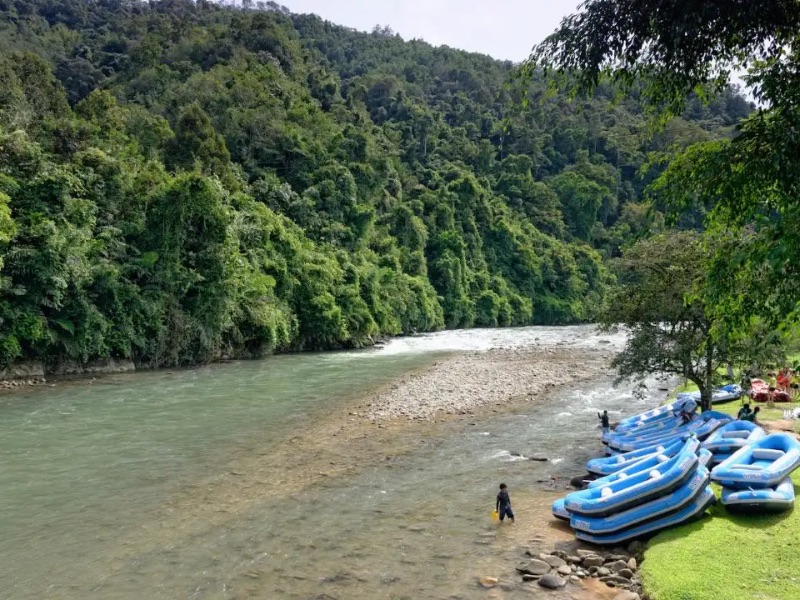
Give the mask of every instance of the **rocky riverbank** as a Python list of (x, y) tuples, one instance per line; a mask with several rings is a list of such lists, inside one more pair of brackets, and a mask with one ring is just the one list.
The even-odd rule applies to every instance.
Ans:
[(558, 549), (548, 553), (526, 552), (526, 557), (516, 568), (523, 581), (535, 582), (547, 589), (560, 589), (572, 584), (580, 584), (581, 580), (594, 577), (610, 588), (617, 588), (621, 591), (612, 600), (640, 600), (641, 583), (637, 575), (638, 566), (642, 559), (643, 544), (637, 542), (633, 542), (627, 546), (605, 551), (599, 548), (580, 548)]
[(366, 407), (363, 416), (370, 421), (382, 421), (395, 419), (430, 420), (446, 415), (468, 415), (480, 409), (504, 404), (514, 400), (529, 401), (546, 393), (549, 389), (591, 378), (607, 370), (613, 354), (609, 351), (554, 347), (535, 349), (500, 349), (456, 355), (436, 363), (428, 369), (402, 378), (374, 397)]

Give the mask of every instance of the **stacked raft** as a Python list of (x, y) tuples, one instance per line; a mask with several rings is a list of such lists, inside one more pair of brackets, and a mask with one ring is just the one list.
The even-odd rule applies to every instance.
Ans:
[[(710, 477), (708, 466), (713, 456), (711, 450), (701, 447), (701, 441), (732, 420), (728, 415), (711, 411), (692, 416), (697, 405), (692, 399), (683, 398), (674, 403), (621, 421), (615, 431), (605, 434), (603, 440), (610, 456), (590, 460), (587, 465), (589, 472), (602, 477), (589, 483), (586, 488), (567, 495), (553, 504), (553, 514), (560, 519), (568, 520), (578, 539), (598, 544), (615, 545), (689, 520), (702, 514), (716, 499), (709, 485)], [(687, 422), (680, 414), (692, 415)]]
[(762, 430), (762, 435), (744, 445), (718, 464), (711, 472), (711, 479), (722, 486), (721, 502), (729, 510), (764, 512), (784, 511), (793, 507), (795, 494), (790, 474), (800, 466), (800, 443), (787, 433), (775, 433), (764, 436)]

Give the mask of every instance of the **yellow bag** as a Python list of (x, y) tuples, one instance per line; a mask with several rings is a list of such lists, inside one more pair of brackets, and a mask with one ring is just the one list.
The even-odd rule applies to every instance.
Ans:
[(493, 521), (498, 521), (499, 519), (499, 514), (497, 510), (494, 510), (491, 515)]

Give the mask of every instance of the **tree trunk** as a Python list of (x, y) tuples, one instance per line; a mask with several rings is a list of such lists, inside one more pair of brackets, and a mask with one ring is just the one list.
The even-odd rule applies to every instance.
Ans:
[(711, 409), (712, 403), (712, 398), (713, 388), (710, 386), (700, 386), (701, 399), (700, 403), (701, 413)]
[(709, 337), (706, 341), (706, 358), (704, 378), (704, 386), (701, 387), (701, 413), (711, 409), (712, 404), (714, 365), (713, 366), (714, 351), (714, 347)]

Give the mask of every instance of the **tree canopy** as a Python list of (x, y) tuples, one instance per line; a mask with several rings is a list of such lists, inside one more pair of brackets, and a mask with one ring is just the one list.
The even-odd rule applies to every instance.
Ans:
[(605, 263), (639, 236), (663, 226), (663, 217), (643, 205), (645, 187), (664, 170), (647, 164), (648, 153), (700, 141), (718, 144), (753, 107), (730, 88), (708, 106), (691, 100), (687, 114), (659, 136), (645, 138), (646, 115), (636, 94), (617, 102), (615, 89), (600, 84), (592, 95), (577, 103), (547, 94), (548, 82), (536, 76), (525, 91), (543, 100), (522, 113), (511, 108), (520, 98), (505, 86), (515, 66), (486, 57), (402, 39), (386, 28), (362, 34), (307, 15), (295, 15), (273, 3), (228, 7), (202, 0), (0, 0), (0, 366), (27, 357), (54, 363), (126, 356), (145, 365), (173, 365), (283, 350), (363, 346), (381, 336), (456, 327), (582, 322), (593, 318), (604, 301), (612, 278)]

